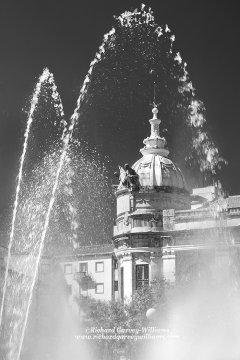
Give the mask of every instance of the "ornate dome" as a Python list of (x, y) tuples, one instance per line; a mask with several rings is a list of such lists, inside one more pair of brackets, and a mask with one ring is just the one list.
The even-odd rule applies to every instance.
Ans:
[(141, 159), (134, 163), (132, 167), (136, 172), (139, 176), (140, 185), (149, 189), (158, 188), (170, 188), (187, 191), (186, 183), (180, 169), (169, 159), (167, 157), (169, 153), (168, 149), (165, 147), (166, 143), (165, 138), (159, 136), (159, 125), (161, 122), (157, 117), (158, 110), (155, 105), (152, 111), (153, 113), (153, 118), (149, 120), (151, 127), (151, 135), (143, 141), (144, 145), (144, 148), (140, 150), (143, 156)]
[(169, 187), (187, 190), (185, 181), (183, 176), (179, 168), (177, 168), (171, 160), (167, 158), (157, 154), (146, 154), (131, 167), (136, 171), (139, 176), (140, 185), (143, 187), (153, 188), (156, 187)]

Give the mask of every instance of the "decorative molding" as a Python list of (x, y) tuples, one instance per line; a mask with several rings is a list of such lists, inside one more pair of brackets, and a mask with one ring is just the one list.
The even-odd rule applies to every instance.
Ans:
[(150, 252), (150, 260), (157, 258), (162, 258), (162, 251), (157, 251), (159, 252)]
[(163, 249), (162, 251), (163, 257), (162, 255), (163, 259), (171, 258), (175, 258), (175, 251), (172, 249)]
[(133, 256), (134, 261), (136, 262), (140, 260), (145, 262), (149, 264), (150, 264), (150, 252), (143, 253), (143, 252), (141, 253), (134, 253)]

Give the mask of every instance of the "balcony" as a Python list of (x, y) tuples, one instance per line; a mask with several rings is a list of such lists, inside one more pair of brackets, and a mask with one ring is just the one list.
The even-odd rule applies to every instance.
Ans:
[(87, 272), (85, 271), (81, 271), (83, 272), (78, 272), (74, 273), (74, 280), (80, 283), (81, 282), (85, 280), (83, 279), (87, 277)]
[(205, 209), (184, 210), (176, 211), (170, 209), (163, 211), (163, 224), (164, 230), (174, 230), (178, 231), (185, 230), (194, 230), (198, 229), (218, 227), (222, 227), (226, 226), (226, 222), (227, 218), (226, 216), (226, 212), (220, 212), (215, 208), (209, 208)]
[(90, 288), (95, 288), (95, 283), (91, 276), (85, 272), (76, 272), (73, 277), (75, 281), (77, 281), (79, 285), (82, 289), (83, 290), (92, 289)]
[(176, 211), (175, 214), (175, 222), (190, 221), (202, 221), (206, 219), (214, 219), (215, 217), (213, 211), (211, 211), (208, 209), (196, 209), (194, 210), (186, 210)]

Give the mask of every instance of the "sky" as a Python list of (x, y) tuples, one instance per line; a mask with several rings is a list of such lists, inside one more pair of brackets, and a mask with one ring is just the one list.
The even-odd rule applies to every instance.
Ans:
[[(70, 116), (75, 107), (81, 85), (88, 70), (89, 65), (102, 41), (103, 35), (111, 29), (113, 15), (119, 15), (124, 11), (140, 7), (141, 1), (72, 1), (60, 1), (50, 0), (46, 1), (2, 0), (0, 4), (0, 172), (0, 216), (12, 205), (27, 116), (26, 111), (35, 84), (44, 67), (48, 67), (53, 74), (61, 96), (66, 114)], [(230, 194), (240, 194), (239, 131), (240, 131), (238, 98), (240, 98), (239, 77), (240, 52), (239, 47), (239, 22), (236, 2), (169, 0), (150, 0), (144, 4), (153, 8), (156, 22), (160, 24), (168, 24), (176, 38), (176, 44), (188, 66), (188, 72), (199, 97), (204, 103), (207, 110), (206, 115), (211, 134), (223, 157), (228, 161), (228, 166), (223, 171), (221, 176)], [(139, 155), (136, 148), (136, 160)]]

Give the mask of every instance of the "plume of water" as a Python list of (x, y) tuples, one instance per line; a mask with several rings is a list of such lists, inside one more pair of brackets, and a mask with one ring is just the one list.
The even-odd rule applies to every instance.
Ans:
[(58, 186), (55, 204), (49, 227), (46, 244), (50, 253), (63, 252), (64, 246), (73, 246), (76, 248), (80, 246), (107, 243), (110, 239), (112, 228), (112, 213), (113, 193), (110, 185), (108, 172), (99, 155), (88, 148), (86, 144), (73, 140), (69, 147)]
[[(34, 115), (38, 102), (43, 83), (48, 83), (52, 84), (52, 97), (56, 108), (62, 117), (61, 122), (63, 126), (62, 138), (62, 148), (60, 158), (56, 168), (53, 183), (44, 185), (51, 189), (50, 200), (46, 210), (39, 203), (32, 213), (29, 233), (24, 235), (28, 240), (23, 243), (17, 239), (15, 245), (16, 254), (22, 253), (22, 257), (18, 257), (17, 262), (13, 257), (16, 267), (12, 270), (19, 274), (17, 281), (15, 281), (15, 286), (10, 286), (10, 291), (9, 297), (14, 294), (15, 298), (27, 299), (26, 306), (26, 310), (21, 301), (20, 309), (16, 309), (17, 304), (13, 307), (9, 306), (10, 310), (6, 309), (6, 316), (15, 315), (15, 318), (9, 323), (10, 331), (3, 330), (4, 334), (9, 336), (6, 353), (9, 359), (14, 359), (19, 360), (21, 352), (31, 303), (33, 295), (33, 290), (37, 275), (40, 260), (49, 223), (51, 213), (54, 203), (59, 181), (60, 175), (66, 159), (69, 145), (72, 138), (74, 127), (78, 119), (82, 101), (86, 95), (90, 75), (94, 66), (99, 60), (104, 50), (104, 46), (101, 45), (94, 59), (90, 64), (90, 68), (86, 76), (77, 102), (77, 106), (71, 118), (70, 125), (66, 130), (66, 123), (63, 118), (63, 108), (53, 80), (52, 74), (46, 69), (41, 77), (34, 93), (33, 97), (25, 134), (24, 150), (21, 159), (21, 163), (18, 181), (11, 234), (10, 238), (6, 271), (4, 286), (4, 294), (1, 309), (1, 322), (2, 319), (6, 293), (11, 253), (14, 237), (15, 224), (18, 206), (20, 190), (22, 179), (23, 168), (31, 125), (34, 119)], [(22, 285), (20, 279), (25, 281), (27, 278), (28, 280), (24, 287), (17, 286), (17, 282)], [(106, 42), (113, 31), (105, 35), (104, 40)], [(37, 234), (42, 234), (39, 240)], [(21, 327), (21, 333), (19, 339), (19, 330)], [(39, 199), (42, 198), (38, 191)], [(33, 169), (31, 168), (29, 174)]]
[(184, 251), (176, 251), (176, 283), (166, 291), (166, 299), (160, 306), (154, 320), (154, 326), (158, 329), (165, 328), (170, 336), (160, 340), (149, 342), (138, 358), (143, 359), (148, 356), (153, 360), (160, 358), (164, 360), (184, 359), (211, 360), (238, 359), (240, 351), (239, 341), (240, 321), (239, 301), (240, 297), (239, 286), (239, 273), (235, 267), (239, 270), (239, 250), (236, 246), (232, 246), (231, 232), (220, 228), (216, 231), (208, 234), (208, 238), (202, 238), (205, 248)]
[[(43, 229), (40, 240), (39, 246), (39, 250), (37, 255), (36, 262), (31, 285), (30, 288), (30, 295), (28, 300), (26, 312), (21, 336), (17, 355), (16, 360), (19, 360), (22, 348), (22, 346), (26, 329), (29, 312), (33, 294), (33, 290), (36, 280), (38, 269), (39, 264), (43, 248), (46, 234), (48, 227), (50, 216), (55, 199), (55, 196), (58, 185), (59, 178), (64, 162), (66, 154), (68, 144), (69, 140), (68, 141), (64, 139), (64, 146), (60, 159), (58, 166), (54, 183), (52, 190), (51, 196), (46, 215)], [(67, 133), (67, 137), (69, 136)]]
[[(31, 272), (33, 271), (32, 278), (30, 285), (29, 292), (29, 297), (27, 303), (26, 311), (23, 324), (16, 360), (19, 360), (22, 348), (25, 333), (27, 324), (28, 317), (33, 296), (33, 291), (37, 276), (40, 260), (42, 253), (45, 239), (49, 224), (51, 214), (57, 193), (61, 173), (64, 166), (65, 162), (69, 162), (67, 156), (69, 148), (69, 143), (71, 139), (73, 127), (70, 127), (70, 131), (68, 132), (63, 140), (63, 148), (60, 154), (60, 158), (57, 166), (56, 175), (54, 176), (53, 183), (50, 200), (47, 210), (44, 222), (43, 231), (42, 231), (40, 239), (37, 244), (38, 249), (34, 257), (35, 258), (34, 267), (32, 267)], [(69, 184), (69, 177), (67, 176), (68, 179), (67, 184)], [(72, 229), (76, 231), (76, 228)]]
[[(44, 238), (39, 238), (40, 233), (45, 237), (49, 215), (54, 199), (51, 189), (55, 190), (60, 170), (58, 164), (55, 164), (55, 177), (48, 183), (42, 183), (40, 187), (45, 188), (49, 193), (50, 201), (48, 206), (41, 203), (41, 193), (36, 190), (35, 195), (36, 199), (34, 208), (29, 207), (28, 217), (24, 227), (25, 233), (23, 238), (15, 237), (16, 225), (19, 225), (19, 202), (21, 202), (24, 191), (28, 182), (31, 184), (31, 177), (26, 179), (29, 175), (34, 176), (33, 163), (34, 153), (32, 157), (31, 166), (25, 166), (25, 159), (26, 155), (30, 159), (29, 154), (32, 150), (31, 146), (36, 140), (36, 136), (34, 139), (34, 125), (38, 112), (43, 110), (41, 100), (42, 96), (46, 103), (50, 102), (56, 114), (58, 121), (53, 124), (56, 129), (57, 134), (61, 133), (63, 142), (66, 137), (66, 123), (63, 117), (64, 115), (60, 97), (54, 82), (53, 76), (48, 69), (45, 69), (36, 87), (32, 100), (25, 134), (24, 149), (21, 159), (13, 218), (9, 244), (2, 304), (2, 312), (1, 321), (2, 325), (1, 332), (3, 341), (5, 348), (6, 359), (19, 359), (26, 326), (31, 299), (39, 261), (41, 254)], [(39, 146), (39, 154), (43, 155), (47, 151), (47, 147), (52, 141), (47, 141), (43, 147)], [(36, 161), (40, 162), (40, 156), (36, 156)], [(48, 100), (46, 88), (50, 92)], [(40, 176), (39, 181), (44, 179)], [(17, 253), (17, 257), (13, 256)], [(3, 322), (3, 314), (5, 318)], [(6, 297), (8, 300), (6, 304)]]
[[(224, 161), (221, 157), (218, 150), (206, 129), (205, 108), (203, 102), (199, 100), (188, 74), (187, 65), (175, 45), (175, 37), (167, 25), (159, 26), (156, 21), (152, 10), (143, 5), (140, 9), (125, 12), (114, 19), (114, 26), (105, 38), (103, 44), (93, 63), (94, 67), (90, 69), (86, 82), (88, 95), (85, 99), (80, 96), (82, 104), (82, 120), (79, 124), (79, 136), (87, 138), (93, 146), (97, 146), (105, 154), (111, 154), (112, 159), (116, 163), (125, 158), (130, 158), (128, 162), (136, 160), (134, 150), (139, 147), (135, 134), (137, 129), (140, 138), (145, 138), (148, 131), (148, 124), (145, 119), (149, 117), (149, 104), (153, 97), (153, 83), (155, 82), (156, 101), (159, 105), (159, 113), (161, 117), (163, 128), (171, 153), (172, 159), (178, 162), (184, 170), (186, 163), (193, 168), (196, 164), (203, 173), (214, 174)], [(126, 142), (132, 145), (132, 158), (125, 146)], [(139, 127), (139, 118), (143, 122)], [(107, 141), (105, 134), (109, 134)], [(151, 69), (154, 70), (150, 76)], [(95, 128), (93, 132), (93, 123)]]
[[(108, 221), (110, 209), (108, 206), (109, 202), (110, 190), (107, 183), (106, 172), (100, 162), (96, 163), (96, 154), (92, 158), (84, 152), (77, 141), (73, 141), (68, 149), (59, 179), (54, 201), (44, 242), (44, 251), (40, 249), (41, 238), (47, 209), (49, 204), (50, 191), (53, 187), (61, 155), (61, 149), (59, 145), (46, 156), (33, 172), (31, 179), (25, 186), (18, 209), (18, 217), (16, 225), (12, 262), (10, 267), (14, 274), (11, 278), (11, 286), (8, 290), (8, 308), (9, 314), (6, 318), (13, 320), (12, 326), (6, 326), (5, 331), (7, 338), (12, 337), (12, 341), (9, 345), (9, 351), (13, 351), (18, 343), (23, 320), (23, 314), (27, 313), (27, 302), (29, 294), (33, 294), (31, 304), (38, 302), (39, 292), (41, 288), (41, 266), (38, 266), (39, 274), (34, 278), (33, 274), (36, 269), (38, 257), (45, 255), (49, 258), (64, 254), (68, 251), (72, 252), (72, 246), (95, 244), (96, 240), (107, 242), (106, 229), (112, 225)], [(34, 335), (33, 340), (29, 341), (30, 336), (28, 331), (23, 343), (24, 352), (31, 352), (29, 344), (45, 338), (34, 328)], [(34, 325), (35, 319), (40, 314), (35, 312), (33, 307), (33, 313), (28, 322), (27, 327)], [(55, 339), (58, 330), (53, 327), (49, 338)], [(69, 344), (65, 339), (64, 345), (68, 348)], [(48, 290), (47, 295), (51, 292), (52, 284)], [(51, 351), (56, 352), (59, 347), (56, 343), (56, 349)], [(35, 282), (35, 289), (30, 288)], [(9, 354), (14, 358), (14, 351)], [(48, 348), (52, 347), (47, 340)], [(35, 358), (34, 352), (30, 358)]]
[[(232, 294), (227, 284), (222, 282), (221, 286), (214, 284), (207, 286), (192, 285), (190, 291), (185, 294), (183, 288), (174, 299), (167, 299), (171, 304), (171, 308), (167, 325), (165, 325), (172, 337), (166, 338), (161, 341), (150, 342), (143, 352), (139, 359), (143, 359), (147, 356), (154, 360), (160, 358), (164, 360), (184, 359), (189, 360), (193, 359), (202, 360), (221, 360), (225, 359), (238, 360), (240, 348), (238, 339), (240, 327), (239, 294)], [(156, 321), (156, 328), (161, 328), (161, 318)]]
[[(203, 108), (200, 101), (195, 98), (195, 93), (186, 70), (186, 64), (182, 62), (181, 55), (173, 49), (174, 38), (167, 25), (164, 29), (156, 25), (151, 10), (146, 11), (143, 5), (141, 9), (133, 12), (126, 12), (116, 19), (116, 26), (104, 36), (103, 42), (90, 65), (89, 70), (84, 80), (77, 103), (68, 128), (63, 119), (63, 112), (52, 76), (48, 70), (44, 70), (44, 77), (40, 79), (33, 98), (29, 115), (25, 137), (23, 153), (21, 159), (12, 224), (9, 246), (8, 250), (9, 254), (7, 263), (4, 287), (4, 294), (1, 306), (1, 313), (0, 322), (2, 322), (3, 311), (5, 300), (10, 262), (12, 257), (11, 271), (13, 271), (12, 278), (18, 273), (15, 283), (19, 282), (19, 286), (12, 287), (8, 296), (20, 300), (27, 298), (26, 304), (20, 309), (15, 305), (10, 309), (16, 320), (9, 323), (11, 331), (7, 352), (11, 359), (19, 360), (22, 348), (26, 327), (40, 260), (49, 225), (57, 196), (62, 172), (69, 160), (69, 150), (75, 126), (83, 112), (82, 106), (89, 101), (90, 84), (94, 93), (96, 88), (97, 66), (109, 59), (115, 61), (116, 57), (123, 49), (119, 41), (121, 36), (125, 37), (124, 45), (128, 44), (127, 48), (131, 54), (132, 50), (128, 43), (129, 38), (134, 41), (134, 34), (141, 34), (142, 30), (151, 35), (153, 42), (150, 53), (143, 50), (145, 75), (150, 71), (149, 67), (154, 66), (158, 63), (158, 58), (151, 57), (154, 52), (154, 43), (166, 48), (171, 61), (166, 69), (162, 63), (160, 73), (167, 77), (168, 73), (177, 68), (178, 76), (178, 81), (174, 81), (174, 76), (165, 79), (162, 86), (170, 83), (174, 83), (173, 89), (177, 90), (177, 95), (174, 99), (177, 104), (176, 108), (184, 109), (183, 114), (187, 114), (189, 128), (197, 128), (197, 136), (194, 137), (193, 148), (203, 150), (207, 166), (213, 164), (214, 158), (219, 163), (218, 152), (202, 129), (204, 121)], [(52, 96), (56, 109), (60, 114), (63, 127), (61, 137), (62, 142), (58, 143), (57, 158), (52, 168), (53, 172), (50, 177), (50, 182), (44, 182), (38, 186), (37, 193), (31, 192), (37, 196), (33, 206), (35, 211), (30, 211), (32, 208), (29, 202), (24, 205), (30, 217), (25, 223), (29, 226), (28, 233), (23, 236), (27, 238), (26, 242), (17, 239), (14, 245), (17, 253), (23, 254), (17, 258), (10, 256), (13, 245), (16, 219), (24, 164), (30, 132), (42, 87), (47, 82), (52, 84)], [(79, 226), (76, 220), (77, 207), (69, 202), (69, 211), (72, 222), (72, 230), (76, 239)], [(71, 195), (72, 171), (68, 171), (65, 192)], [(43, 204), (41, 202), (43, 190), (45, 190), (49, 201)], [(22, 287), (21, 279), (27, 280), (27, 284)], [(40, 182), (45, 179), (46, 171), (43, 177), (38, 178)], [(33, 166), (27, 173), (33, 173)], [(120, 84), (118, 75), (116, 82)], [(6, 309), (6, 317), (10, 310)], [(46, 155), (45, 147), (42, 154)], [(44, 158), (49, 163), (49, 157)], [(114, 69), (119, 68), (115, 63)], [(41, 164), (41, 158), (37, 160)], [(182, 105), (178, 98), (183, 101)], [(90, 168), (88, 163), (88, 173)]]
[(91, 76), (95, 66), (101, 61), (105, 52), (105, 47), (109, 42), (109, 41), (114, 34), (116, 29), (112, 28), (109, 32), (104, 35), (103, 41), (95, 55), (94, 59), (91, 61), (89, 69), (87, 74), (85, 77), (82, 87), (81, 87), (79, 96), (77, 100), (77, 105), (72, 116), (71, 117), (71, 124), (69, 128), (70, 131), (73, 130), (74, 126), (78, 120), (79, 118), (79, 113), (81, 109), (81, 106), (86, 97), (91, 78)]
[[(66, 161), (70, 142), (71, 142), (73, 133), (74, 127), (79, 118), (79, 112), (81, 107), (81, 103), (87, 91), (87, 85), (89, 81), (89, 76), (88, 76), (91, 72), (93, 67), (101, 55), (102, 52), (104, 52), (104, 48), (105, 47), (101, 46), (95, 57), (94, 61), (90, 65), (90, 69), (84, 81), (83, 85), (80, 92), (80, 95), (77, 102), (77, 106), (71, 118), (70, 124), (67, 131), (64, 127), (62, 138), (63, 144), (59, 161), (57, 165), (56, 175), (55, 175), (49, 203), (46, 213), (40, 240), (38, 242), (38, 247), (37, 256), (33, 256), (36, 258), (33, 271), (33, 275), (29, 290), (29, 297), (27, 302), (27, 306), (24, 320), (23, 324), (23, 328), (20, 339), (16, 360), (19, 360), (22, 348), (25, 333), (27, 324), (28, 317), (33, 295), (33, 291), (36, 280), (41, 256), (44, 245), (44, 243), (49, 224), (51, 212), (52, 211), (59, 183), (60, 175)], [(109, 35), (107, 34), (104, 39), (107, 40)], [(76, 211), (72, 211), (72, 215), (73, 213)]]
[(70, 179), (67, 177), (67, 183), (63, 190), (59, 188), (60, 192), (59, 196), (68, 196), (68, 205), (69, 221), (71, 225), (71, 236), (74, 240), (74, 244), (76, 247), (80, 245), (91, 245), (109, 242), (110, 235), (112, 230), (112, 223), (111, 219), (112, 213), (113, 194), (109, 182), (108, 172), (98, 153), (92, 151), (85, 145), (81, 142), (73, 141), (70, 147), (68, 155), (69, 162), (65, 165), (64, 174), (71, 174), (71, 183), (69, 184)]
[[(35, 89), (31, 102), (31, 105), (28, 118), (26, 130), (24, 136), (24, 141), (23, 150), (20, 161), (20, 165), (17, 184), (16, 191), (11, 227), (10, 238), (8, 247), (8, 251), (6, 267), (3, 288), (3, 292), (0, 311), (0, 327), (1, 327), (3, 311), (4, 306), (5, 296), (9, 266), (10, 257), (11, 255), (11, 251), (14, 235), (14, 229), (17, 212), (20, 190), (23, 172), (23, 167), (26, 153), (28, 144), (28, 140), (31, 126), (34, 118), (34, 113), (36, 108), (38, 104), (39, 95), (42, 89), (42, 85), (48, 81), (52, 83), (53, 79), (52, 75), (47, 68), (45, 69), (40, 77)], [(53, 89), (53, 96), (57, 97), (56, 89)], [(63, 111), (62, 106), (60, 109), (61, 113)]]

